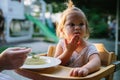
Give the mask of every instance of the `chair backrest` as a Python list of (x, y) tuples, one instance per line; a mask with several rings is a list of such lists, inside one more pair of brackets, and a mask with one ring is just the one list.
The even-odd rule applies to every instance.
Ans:
[(116, 56), (114, 52), (110, 52), (105, 48), (104, 44), (100, 43), (96, 43), (94, 44), (99, 52), (100, 58), (101, 58), (101, 62), (103, 66), (107, 66), (111, 64), (112, 62), (116, 60)]
[[(105, 48), (104, 44), (100, 43), (96, 43), (94, 44), (99, 52), (99, 53), (101, 60), (102, 66), (107, 66), (111, 64), (112, 62), (116, 60), (116, 57), (114, 52), (110, 52)], [(53, 57), (55, 52), (56, 46), (54, 45), (50, 45), (48, 49), (47, 56), (49, 56)]]
[(53, 57), (55, 53), (56, 47), (55, 45), (51, 45), (48, 47), (47, 56)]

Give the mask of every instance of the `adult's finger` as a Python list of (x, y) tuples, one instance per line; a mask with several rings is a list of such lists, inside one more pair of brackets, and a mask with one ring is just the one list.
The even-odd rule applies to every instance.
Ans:
[(26, 48), (28, 49), (24, 49), (14, 50), (10, 50), (9, 53), (11, 54), (15, 54), (20, 55), (27, 54), (31, 52), (31, 48)]
[(10, 47), (12, 48), (8, 48), (8, 50), (16, 51), (17, 50), (23, 50), (27, 48), (25, 47)]

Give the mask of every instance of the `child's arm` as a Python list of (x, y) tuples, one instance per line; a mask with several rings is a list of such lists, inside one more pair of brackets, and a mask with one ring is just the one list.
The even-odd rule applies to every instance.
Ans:
[(80, 68), (73, 68), (75, 69), (71, 70), (70, 75), (73, 76), (84, 76), (88, 75), (88, 74), (96, 71), (100, 69), (101, 63), (100, 59), (98, 55), (99, 54), (94, 54), (90, 56), (89, 61), (88, 63)]
[(59, 43), (56, 47), (56, 49), (54, 57), (56, 57), (60, 59), (61, 61), (61, 65), (65, 65), (69, 60), (73, 52), (74, 51), (70, 51), (67, 49), (63, 51), (63, 49), (61, 45)]
[(89, 57), (89, 61), (85, 66), (84, 64), (83, 69), (84, 67), (88, 69), (89, 71), (89, 73), (91, 73), (95, 71), (100, 69), (101, 63), (101, 62), (100, 58), (98, 54), (94, 54)]

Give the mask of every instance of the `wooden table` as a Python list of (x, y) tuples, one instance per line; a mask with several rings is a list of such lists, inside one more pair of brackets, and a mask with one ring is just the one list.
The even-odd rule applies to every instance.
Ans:
[(114, 70), (115, 66), (113, 65), (111, 65), (107, 67), (101, 67), (101, 69), (100, 70), (85, 77), (71, 77), (70, 78), (69, 73), (72, 68), (58, 65), (59, 66), (43, 69), (35, 69), (37, 70), (33, 69), (35, 70), (31, 69), (32, 70), (28, 69), (19, 69), (15, 70), (15, 72), (25, 77), (29, 78), (33, 80), (99, 80), (100, 78), (105, 76), (109, 74), (114, 72)]

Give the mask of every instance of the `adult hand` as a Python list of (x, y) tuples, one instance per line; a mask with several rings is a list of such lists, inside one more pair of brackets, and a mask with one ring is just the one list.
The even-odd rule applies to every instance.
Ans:
[(0, 70), (10, 69), (14, 69), (18, 68), (23, 65), (24, 62), (29, 52), (30, 53), (31, 52), (31, 48), (25, 48), (15, 47), (13, 48), (9, 48), (4, 51), (0, 54)]

